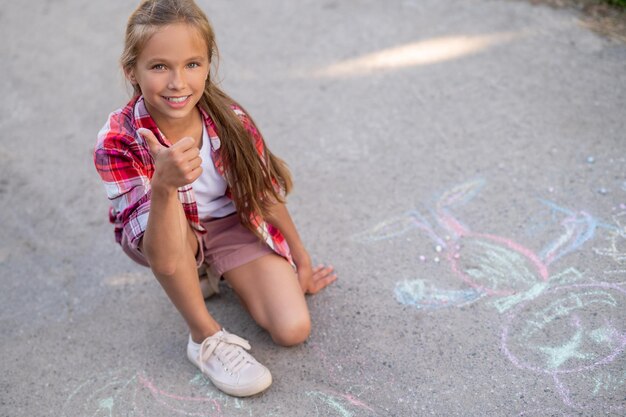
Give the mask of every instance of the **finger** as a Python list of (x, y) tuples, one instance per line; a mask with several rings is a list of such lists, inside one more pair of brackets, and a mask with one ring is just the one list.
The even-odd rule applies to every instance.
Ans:
[(328, 265), (328, 266), (323, 264), (319, 264), (312, 270), (316, 272), (319, 271), (320, 271), (326, 268), (330, 268), (332, 270), (334, 267), (332, 265)]
[(189, 160), (191, 160), (200, 156), (200, 149), (199, 149), (195, 146), (190, 149), (184, 152), (186, 158), (187, 156)]
[(150, 152), (154, 159), (156, 156), (163, 147), (157, 139), (155, 135), (148, 129), (144, 128), (139, 128), (141, 129), (137, 129), (137, 133), (142, 137), (148, 146)]
[(200, 176), (202, 172), (202, 168), (199, 166), (192, 170), (187, 174), (186, 179), (188, 180), (188, 184), (192, 183), (193, 182)]
[(195, 141), (192, 137), (187, 136), (182, 138), (172, 145), (171, 149), (176, 149), (180, 150), (184, 152), (191, 149), (194, 145)]
[(337, 275), (333, 272), (332, 268), (324, 268), (323, 270), (313, 274), (312, 278), (312, 282), (314, 287), (321, 287), (322, 288), (333, 282), (337, 279)]
[(200, 151), (197, 147), (193, 146), (190, 148), (186, 149), (178, 148), (180, 152), (181, 156), (181, 159), (185, 161), (191, 161), (195, 159), (200, 157)]
[(334, 274), (327, 276), (316, 280), (314, 279), (313, 285), (310, 286), (313, 288), (310, 288), (309, 292), (313, 294), (314, 294), (320, 291), (337, 280), (337, 276)]
[(188, 163), (193, 164), (194, 167), (199, 166), (202, 164), (203, 160), (200, 156), (197, 156), (192, 159), (188, 161), (190, 162)]
[(334, 280), (337, 278), (337, 274), (331, 273), (324, 275), (320, 275), (312, 277), (312, 280), (315, 282), (319, 282), (327, 280)]
[(321, 267), (317, 267), (313, 272), (313, 276), (317, 278), (317, 277), (321, 277), (326, 276), (330, 274), (335, 270), (332, 266), (323, 266)]
[(201, 166), (202, 162), (202, 159), (199, 157), (193, 159), (188, 162), (188, 169), (192, 170), (196, 168)]

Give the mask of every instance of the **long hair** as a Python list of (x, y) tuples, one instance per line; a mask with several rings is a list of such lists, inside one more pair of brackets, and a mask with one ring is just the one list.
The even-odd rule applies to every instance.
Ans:
[[(284, 195), (288, 194), (292, 187), (291, 175), (285, 163), (273, 154), (263, 143), (265, 151), (261, 158), (255, 148), (254, 139), (233, 109), (235, 105), (243, 109), (239, 104), (214, 84), (210, 75), (205, 84), (203, 94), (198, 104), (212, 119), (221, 140), (221, 154), (224, 162), (225, 174), (241, 223), (250, 230), (258, 235), (252, 220), (257, 214), (266, 219), (272, 204), (277, 202), (284, 203)], [(126, 31), (124, 50), (120, 59), (121, 66), (126, 73), (133, 69), (142, 50), (151, 36), (164, 26), (175, 23), (185, 23), (195, 27), (206, 43), (210, 64), (217, 64), (219, 57), (214, 32), (204, 12), (191, 0), (144, 0), (129, 18)], [(139, 85), (133, 84), (134, 94), (142, 94)], [(255, 129), (254, 121), (250, 118)]]

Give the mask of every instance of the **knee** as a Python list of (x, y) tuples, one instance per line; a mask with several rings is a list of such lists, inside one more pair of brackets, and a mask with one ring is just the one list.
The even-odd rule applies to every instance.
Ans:
[(304, 342), (309, 337), (311, 328), (310, 318), (307, 314), (300, 317), (293, 317), (270, 330), (270, 333), (274, 342), (282, 346), (293, 346)]

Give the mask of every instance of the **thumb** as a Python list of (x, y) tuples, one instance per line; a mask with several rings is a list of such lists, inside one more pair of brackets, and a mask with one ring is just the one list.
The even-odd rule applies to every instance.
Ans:
[(145, 141), (153, 158), (155, 158), (161, 149), (165, 147), (160, 144), (160, 143), (152, 132), (148, 129), (144, 128), (141, 128), (136, 131)]

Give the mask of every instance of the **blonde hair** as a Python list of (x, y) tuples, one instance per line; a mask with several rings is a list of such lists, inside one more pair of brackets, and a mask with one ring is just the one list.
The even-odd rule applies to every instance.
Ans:
[[(242, 107), (212, 82), (210, 75), (206, 82), (203, 94), (198, 104), (213, 120), (222, 145), (221, 150), (227, 180), (241, 223), (250, 230), (257, 234), (252, 218), (256, 215), (266, 218), (273, 202), (285, 202), (282, 193), (288, 194), (292, 187), (291, 175), (286, 165), (282, 160), (271, 153), (264, 143), (265, 152), (261, 159), (255, 147), (254, 139), (233, 109), (234, 105)], [(164, 26), (176, 23), (185, 23), (194, 27), (206, 42), (209, 61), (211, 65), (219, 59), (214, 32), (204, 12), (191, 0), (144, 0), (128, 19), (124, 49), (119, 62), (127, 75), (135, 66), (140, 53), (151, 36)], [(133, 88), (136, 95), (141, 94), (140, 86), (134, 83)], [(253, 129), (257, 129), (251, 117)], [(274, 180), (278, 186), (274, 187)]]

